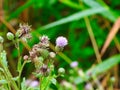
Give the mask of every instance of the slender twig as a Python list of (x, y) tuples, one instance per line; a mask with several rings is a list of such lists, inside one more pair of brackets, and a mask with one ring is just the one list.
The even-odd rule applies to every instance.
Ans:
[(0, 17), (0, 21), (4, 24), (5, 24), (7, 28), (9, 28), (10, 31), (14, 33), (16, 32), (14, 28), (4, 19)]

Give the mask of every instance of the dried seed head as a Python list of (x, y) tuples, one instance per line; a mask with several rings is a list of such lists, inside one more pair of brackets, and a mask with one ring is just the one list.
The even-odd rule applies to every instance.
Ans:
[(22, 31), (22, 34), (28, 34), (31, 30), (31, 26), (30, 26), (27, 24), (21, 24), (21, 22), (19, 26), (20, 28), (18, 29)]
[(48, 68), (47, 65), (44, 65), (40, 68), (41, 72), (45, 73), (46, 72)]
[(16, 33), (16, 35), (15, 33), (16, 37), (20, 38), (24, 41), (26, 42), (28, 38), (29, 39), (32, 37), (30, 33), (31, 29), (31, 28), (32, 27), (27, 24), (21, 24), (20, 23), (19, 28)]
[(40, 73), (45, 76), (49, 75), (50, 70), (47, 65), (43, 65), (40, 69)]
[(39, 38), (40, 40), (40, 44), (44, 47), (49, 47), (49, 40), (48, 36), (43, 35), (43, 36)]

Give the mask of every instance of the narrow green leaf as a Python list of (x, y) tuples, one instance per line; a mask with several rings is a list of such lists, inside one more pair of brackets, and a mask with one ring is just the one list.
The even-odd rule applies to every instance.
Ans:
[[(105, 11), (100, 13), (103, 16), (106, 18), (112, 21), (112, 22), (115, 22), (118, 17), (120, 16), (116, 14), (113, 10), (110, 9), (105, 3), (103, 3), (103, 1), (100, 0), (97, 0), (97, 1), (96, 0), (92, 0), (89, 2), (89, 0), (83, 0), (83, 1), (86, 5), (88, 5), (89, 7), (91, 7), (91, 8), (100, 8), (103, 7), (104, 9), (107, 9)], [(99, 1), (97, 2), (97, 1)], [(98, 3), (98, 2), (100, 2)]]
[[(4, 80), (0, 80), (0, 84), (7, 84), (8, 83), (7, 80), (3, 79)], [(13, 79), (12, 77), (12, 80), (17, 81), (18, 79), (18, 77), (14, 77)]]
[(85, 74), (85, 76), (86, 80), (81, 79), (83, 78), (78, 77), (73, 81), (77, 84), (78, 84), (90, 79), (92, 77), (96, 76), (105, 72), (120, 62), (120, 55), (116, 55), (108, 59), (97, 65), (92, 69), (90, 71), (91, 74), (92, 75), (88, 76), (89, 69)]
[(86, 16), (88, 16), (99, 13), (106, 11), (107, 10), (101, 7), (99, 8), (92, 8), (82, 11), (76, 13), (70, 16), (66, 17), (62, 19), (49, 24), (37, 29), (38, 31), (42, 29), (43, 30), (47, 29), (60, 25), (70, 22), (81, 19), (82, 18)]

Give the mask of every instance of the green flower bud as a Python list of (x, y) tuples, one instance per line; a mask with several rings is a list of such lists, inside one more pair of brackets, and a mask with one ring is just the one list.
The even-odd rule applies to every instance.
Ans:
[(51, 58), (55, 58), (56, 54), (54, 52), (50, 52), (49, 54)]
[(65, 73), (65, 69), (63, 68), (59, 68), (58, 70), (58, 74), (63, 75)]
[(14, 34), (10, 32), (8, 32), (7, 35), (8, 40), (13, 40), (14, 38)]
[(4, 41), (3, 37), (1, 35), (0, 37), (0, 43), (3, 43)]

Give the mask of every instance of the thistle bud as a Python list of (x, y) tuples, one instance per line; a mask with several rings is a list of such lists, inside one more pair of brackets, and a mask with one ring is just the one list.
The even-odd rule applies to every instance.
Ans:
[(63, 68), (59, 68), (58, 70), (58, 74), (63, 75), (65, 73), (65, 69)]
[(51, 58), (53, 58), (57, 55), (53, 52), (50, 52), (49, 54)]
[(10, 32), (8, 32), (7, 35), (8, 40), (13, 40), (14, 38), (14, 34)]
[(26, 55), (22, 58), (25, 60), (28, 60), (29, 56), (28, 58), (28, 55)]

